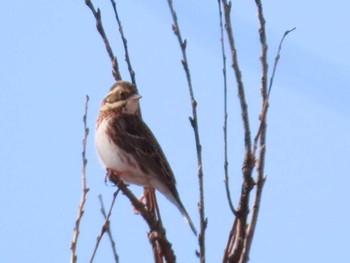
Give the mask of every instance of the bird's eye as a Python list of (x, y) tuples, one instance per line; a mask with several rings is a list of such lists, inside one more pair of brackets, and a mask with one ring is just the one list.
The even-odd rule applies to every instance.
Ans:
[(119, 98), (121, 99), (125, 99), (126, 95), (127, 94), (123, 91), (120, 91), (119, 94)]

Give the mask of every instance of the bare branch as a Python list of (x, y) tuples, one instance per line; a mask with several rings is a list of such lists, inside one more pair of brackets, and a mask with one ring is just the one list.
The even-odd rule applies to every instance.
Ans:
[(242, 166), (243, 180), (240, 199), (236, 211), (236, 217), (233, 226), (236, 229), (231, 229), (230, 233), (224, 253), (223, 262), (238, 262), (242, 251), (244, 247), (244, 241), (246, 237), (246, 228), (249, 209), (249, 205), (250, 193), (255, 184), (252, 177), (252, 173), (254, 166), (254, 157), (251, 151), (251, 140), (250, 127), (248, 115), (248, 107), (246, 101), (244, 87), (241, 73), (238, 61), (231, 21), (231, 2), (224, 0), (222, 0), (224, 10), (225, 26), (230, 47), (232, 62), (232, 66), (236, 79), (238, 90), (238, 95), (240, 103), (244, 134), (245, 151), (243, 164)]
[(116, 81), (122, 80), (122, 78), (119, 69), (117, 57), (115, 56), (114, 55), (108, 39), (105, 33), (102, 22), (101, 17), (101, 12), (99, 8), (96, 10), (91, 0), (85, 0), (86, 5), (89, 7), (93, 14), (95, 18), (96, 22), (96, 27), (103, 40), (105, 44), (106, 50), (108, 54), (112, 64), (112, 73)]
[[(155, 189), (151, 187), (144, 187), (144, 192), (143, 196), (145, 197), (146, 203), (145, 201), (146, 208), (158, 222), (161, 227), (162, 227), (162, 222), (160, 213), (155, 193)], [(161, 246), (156, 237), (155, 232), (150, 232), (148, 235), (149, 240), (152, 246), (153, 254), (155, 263), (164, 263), (163, 251)]]
[(280, 54), (285, 37), (291, 32), (295, 30), (296, 29), (295, 27), (291, 29), (286, 31), (281, 39), (278, 50), (275, 57), (272, 75), (271, 75), (266, 99), (263, 103), (263, 107), (260, 119), (261, 119), (259, 128), (257, 133), (254, 139), (253, 155), (255, 156), (255, 154), (257, 147), (258, 142), (262, 129), (263, 123), (265, 120), (267, 112), (269, 101), (271, 91), (275, 74), (277, 67), (278, 62), (280, 58)]
[(255, 0), (258, 11), (257, 10), (258, 15), (259, 25), (259, 36), (261, 47), (261, 54), (260, 58), (262, 66), (261, 87), (261, 89), (262, 99), (265, 100), (267, 95), (267, 74), (268, 70), (267, 57), (267, 51), (268, 47), (267, 45), (266, 38), (265, 19), (263, 13), (262, 5), (260, 0)]
[[(109, 219), (106, 225), (106, 231), (108, 235), (112, 248), (113, 253), (115, 261), (117, 263), (119, 262), (119, 257), (116, 250), (115, 242), (113, 238), (110, 226), (110, 221)], [(108, 217), (105, 210), (103, 202), (102, 195), (99, 195), (98, 197), (100, 201), (101, 208), (101, 212), (105, 220), (108, 218)], [(120, 190), (118, 188), (118, 190), (115, 194)]]
[(271, 74), (270, 80), (268, 92), (268, 97), (269, 97), (273, 83), (278, 62), (280, 58), (280, 54), (285, 37), (290, 33), (296, 29), (296, 27), (295, 27), (291, 29), (286, 31), (285, 32), (280, 42), (277, 54), (276, 55), (274, 63), (272, 75)]
[(207, 227), (207, 218), (205, 217), (204, 202), (203, 174), (202, 157), (202, 147), (200, 141), (197, 113), (197, 103), (195, 99), (192, 84), (190, 72), (188, 64), (186, 49), (187, 41), (183, 40), (178, 22), (176, 13), (173, 4), (172, 0), (168, 0), (169, 8), (173, 19), (173, 23), (172, 27), (173, 31), (177, 38), (181, 49), (182, 55), (182, 63), (185, 72), (189, 90), (192, 108), (192, 117), (189, 118), (192, 127), (194, 131), (196, 145), (197, 155), (198, 174), (199, 184), (199, 199), (198, 206), (200, 218), (200, 231), (198, 237), (199, 247), (200, 251), (196, 253), (199, 257), (201, 263), (205, 263), (205, 231)]
[(238, 88), (238, 94), (240, 102), (241, 108), (241, 112), (244, 130), (245, 146), (246, 155), (251, 155), (251, 139), (249, 122), (248, 113), (248, 107), (246, 101), (243, 82), (241, 73), (240, 68), (238, 64), (238, 60), (237, 53), (235, 46), (235, 42), (232, 27), (230, 11), (231, 13), (231, 2), (228, 3), (227, 0), (222, 0), (223, 6), (224, 8), (225, 26), (228, 37), (230, 47), (231, 51), (232, 65), (236, 79)]
[(131, 80), (134, 85), (136, 85), (135, 72), (132, 67), (130, 58), (128, 50), (127, 41), (126, 37), (125, 37), (123, 29), (120, 18), (119, 17), (116, 6), (116, 2), (113, 0), (111, 0), (111, 1), (117, 22), (119, 27), (119, 31), (121, 36), (124, 48), (125, 54), (125, 61), (126, 61), (128, 66), (128, 70), (130, 74)]
[(167, 240), (165, 231), (160, 221), (156, 220), (155, 216), (152, 212), (147, 210), (144, 204), (138, 200), (135, 196), (128, 188), (119, 178), (116, 174), (108, 170), (107, 173), (107, 178), (116, 185), (122, 191), (124, 195), (126, 195), (136, 210), (139, 211), (144, 220), (146, 221), (150, 229), (148, 235), (151, 243), (154, 242), (158, 242), (161, 249), (161, 253), (167, 263), (171, 263), (176, 262), (176, 258), (174, 252), (173, 252), (171, 243)]
[(228, 164), (228, 155), (227, 134), (227, 121), (228, 117), (227, 108), (227, 86), (226, 65), (226, 59), (224, 41), (224, 35), (223, 24), (222, 15), (221, 4), (221, 0), (218, 0), (219, 13), (220, 23), (220, 29), (221, 39), (220, 37), (222, 53), (223, 64), (223, 68), (224, 90), (224, 124), (223, 128), (224, 134), (224, 173), (225, 171), (224, 180), (226, 193), (230, 209), (234, 215), (235, 211), (233, 203), (231, 197), (229, 185)]
[(258, 157), (257, 162), (257, 185), (254, 202), (253, 201), (252, 215), (249, 224), (247, 228), (247, 237), (245, 243), (241, 262), (243, 263), (247, 262), (249, 258), (249, 254), (255, 230), (257, 222), (259, 212), (262, 193), (263, 188), (266, 178), (264, 175), (265, 147), (266, 127), (266, 118), (269, 101), (269, 99), (273, 81), (278, 63), (283, 42), (286, 36), (296, 28), (286, 31), (281, 39), (274, 63), (273, 70), (270, 80), (269, 87), (266, 98), (263, 102), (263, 106), (261, 114), (261, 120), (259, 129), (255, 137), (254, 142), (254, 153), (257, 146), (256, 146), (260, 136), (260, 148)]
[(228, 262), (229, 252), (232, 251), (235, 244), (237, 232), (236, 233), (238, 220), (236, 216), (233, 222), (233, 223), (233, 224), (230, 231), (227, 243), (224, 251), (224, 255), (222, 263), (223, 262), (224, 263)]
[(87, 94), (86, 96), (85, 107), (84, 117), (83, 115), (84, 131), (84, 135), (82, 143), (83, 144), (82, 159), (83, 163), (82, 168), (82, 194), (81, 199), (78, 210), (78, 215), (75, 224), (73, 235), (73, 239), (71, 243), (71, 263), (73, 263), (77, 262), (77, 259), (76, 250), (78, 238), (80, 231), (79, 232), (80, 223), (84, 213), (84, 204), (85, 206), (87, 192), (89, 191), (86, 184), (86, 167), (87, 163), (86, 154), (86, 145), (87, 139), (89, 132), (89, 130), (87, 126), (87, 120), (88, 104), (89, 98)]
[(100, 242), (105, 232), (108, 231), (109, 227), (109, 219), (111, 215), (111, 212), (115, 202), (117, 196), (120, 190), (119, 189), (113, 194), (113, 198), (110, 207), (109, 211), (106, 217), (103, 225), (101, 229), (101, 231), (97, 238), (95, 247), (92, 255), (90, 261), (90, 263), (92, 263), (94, 259), (96, 253)]

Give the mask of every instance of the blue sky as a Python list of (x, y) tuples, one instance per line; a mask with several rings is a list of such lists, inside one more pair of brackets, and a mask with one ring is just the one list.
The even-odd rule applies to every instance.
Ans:
[[(102, 194), (107, 207), (116, 188), (104, 183), (104, 172), (97, 159), (93, 143), (94, 123), (100, 101), (113, 82), (110, 64), (102, 42), (96, 30), (92, 14), (82, 1), (55, 1), (39, 0), (34, 2), (20, 1), (4, 1), (0, 3), (1, 14), (0, 71), (1, 89), (0, 104), (0, 262), (67, 262), (71, 256), (69, 248), (81, 193), (81, 157), (83, 129), (82, 118), (86, 93), (90, 96), (88, 123), (90, 130), (87, 148), (87, 180), (89, 191), (77, 250), (79, 262), (88, 262), (103, 221), (97, 196)], [(266, 172), (267, 176), (256, 234), (251, 253), (251, 262), (350, 262), (348, 248), (350, 231), (348, 225), (350, 221), (348, 164), (350, 155), (349, 90), (349, 54), (350, 40), (347, 19), (349, 3), (343, 0), (331, 2), (297, 1), (265, 1), (264, 6), (269, 47), (270, 70), (279, 41), (284, 31), (293, 27), (298, 27), (285, 41), (271, 97), (268, 120)], [(171, 20), (166, 1), (118, 1), (120, 15), (128, 41), (140, 94), (143, 117), (158, 139), (174, 171), (183, 203), (198, 227), (199, 221), (196, 204), (198, 199), (194, 137), (188, 120), (191, 110), (185, 78), (180, 61), (181, 55), (177, 42), (171, 30)], [(195, 1), (174, 1), (183, 35), (188, 41), (188, 55), (198, 107), (200, 131), (203, 148), (206, 212), (209, 222), (207, 234), (207, 262), (220, 262), (233, 218), (228, 207), (223, 186), (223, 89), (221, 51), (219, 37), (217, 1), (205, 1), (200, 5)], [(256, 131), (258, 124), (260, 70), (256, 12), (253, 0), (247, 3), (233, 2), (233, 19), (240, 64), (246, 89), (252, 130)], [(146, 237), (147, 227), (141, 218), (133, 213), (129, 201), (121, 194), (117, 199), (112, 216), (112, 228), (121, 262), (152, 262), (152, 254)], [(232, 194), (236, 205), (240, 190), (243, 141), (238, 100), (231, 69), (229, 68), (229, 156)], [(160, 196), (160, 208), (169, 239), (173, 244), (179, 262), (196, 262), (194, 252), (197, 247), (197, 241), (175, 207)], [(93, 1), (101, 9), (105, 28), (120, 62), (124, 79), (129, 79), (126, 66), (123, 62), (123, 50), (109, 1)], [(114, 262), (108, 241), (104, 237), (94, 262)], [(137, 196), (141, 194), (141, 188), (131, 187)]]

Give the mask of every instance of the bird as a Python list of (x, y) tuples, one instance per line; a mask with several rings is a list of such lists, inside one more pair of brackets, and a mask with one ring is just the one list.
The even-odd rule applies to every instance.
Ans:
[(95, 143), (97, 154), (103, 166), (108, 170), (112, 171), (125, 183), (154, 188), (160, 192), (172, 203), (177, 207), (191, 228), (194, 234), (197, 235), (197, 231), (194, 224), (180, 199), (178, 191), (176, 187), (176, 181), (172, 170), (157, 140), (150, 129), (142, 119), (140, 115), (140, 110), (139, 100), (141, 97), (138, 93), (135, 85), (127, 81), (122, 80), (114, 83), (101, 103), (96, 121), (95, 134)]

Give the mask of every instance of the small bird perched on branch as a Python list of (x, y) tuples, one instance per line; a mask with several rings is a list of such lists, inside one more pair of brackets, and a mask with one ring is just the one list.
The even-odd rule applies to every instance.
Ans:
[(141, 97), (137, 92), (135, 85), (126, 81), (117, 81), (110, 89), (106, 96), (102, 101), (96, 123), (95, 143), (98, 155), (102, 164), (108, 169), (114, 172), (123, 182), (152, 188), (156, 189), (166, 196), (181, 212), (190, 226), (195, 235), (198, 234), (195, 227), (180, 199), (176, 186), (176, 180), (168, 162), (159, 144), (151, 131), (141, 118), (139, 114), (139, 100)]

